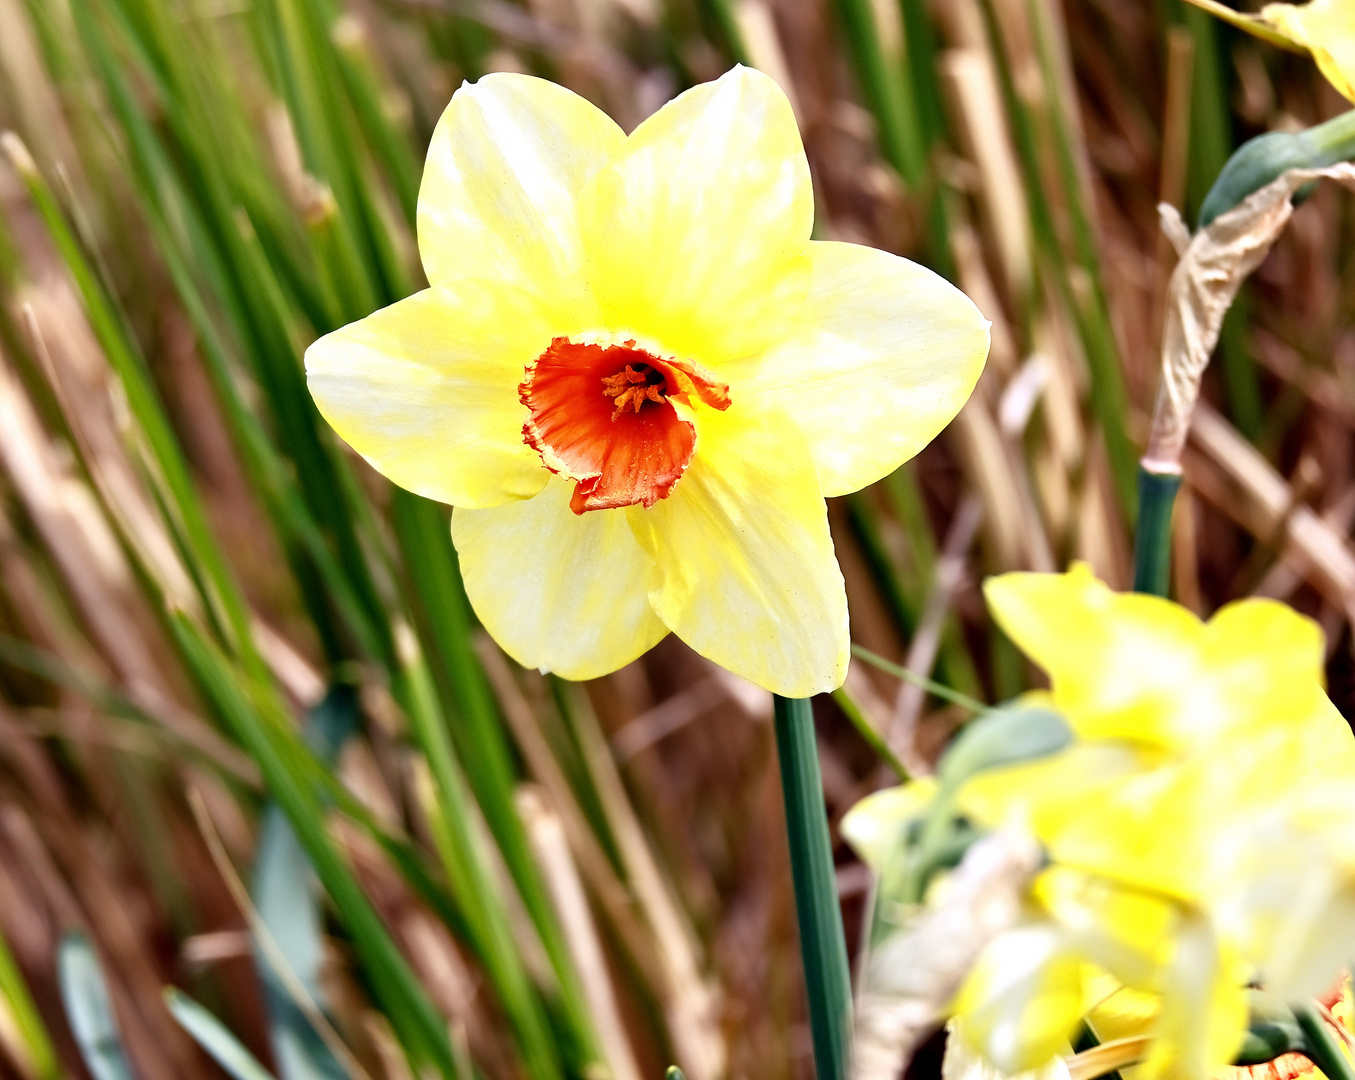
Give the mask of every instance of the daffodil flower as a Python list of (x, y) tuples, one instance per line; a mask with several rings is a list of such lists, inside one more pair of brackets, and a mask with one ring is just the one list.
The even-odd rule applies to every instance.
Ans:
[(417, 231), (430, 288), (318, 340), (306, 353), (309, 386), (324, 417), (359, 454), (400, 486), (454, 506), (452, 531), (470, 601), (489, 632), (518, 662), (579, 680), (604, 674), (635, 659), (671, 631), (708, 658), (778, 694), (806, 696), (841, 684), (849, 648), (845, 592), (828, 527), (825, 498), (856, 490), (885, 476), (934, 437), (968, 397), (987, 355), (988, 325), (965, 295), (922, 267), (884, 252), (842, 243), (810, 241), (813, 199), (807, 162), (789, 105), (770, 78), (741, 67), (681, 95), (626, 136), (606, 115), (570, 91), (533, 77), (495, 73), (457, 91), (435, 130), (419, 195)]
[(1318, 715), (1325, 747), (1343, 770), (1355, 764), (1355, 743), (1324, 692), (1323, 637), (1317, 625), (1276, 600), (1250, 599), (1225, 605), (1207, 622), (1167, 599), (1139, 593), (1117, 593), (1095, 578), (1088, 566), (1076, 563), (1066, 574), (1011, 573), (988, 579), (983, 592), (993, 618), (1021, 650), (1050, 676), (1050, 702), (1068, 718), (1078, 735), (1090, 739), (1123, 739), (1174, 754), (1246, 736), (1249, 728), (1273, 728), (1277, 718)]
[(1314, 0), (1306, 5), (1271, 3), (1262, 8), (1260, 18), (1294, 44), (1310, 51), (1321, 72), (1336, 89), (1349, 100), (1355, 101), (1355, 3), (1350, 0)]
[(1218, 0), (1190, 0), (1193, 4), (1258, 37), (1286, 48), (1310, 53), (1324, 76), (1347, 99), (1355, 102), (1355, 0), (1313, 0), (1306, 4), (1270, 3), (1263, 6), (1259, 14), (1239, 12)]
[[(985, 594), (997, 624), (1050, 676), (1050, 690), (1037, 696), (1041, 708), (1059, 710), (1077, 738), (1066, 749), (1037, 760), (975, 772), (951, 804), (972, 826), (1026, 830), (1042, 845), (1049, 864), (1028, 883), (1023, 916), (985, 947), (952, 1005), (964, 1036), (1007, 1073), (1036, 1068), (1060, 1051), (1097, 1003), (1093, 988), (1108, 978), (1136, 1005), (1151, 1003), (1137, 1030), (1151, 1035), (1139, 1076), (1172, 1080), (1204, 1080), (1232, 1061), (1248, 1021), (1244, 986), (1255, 981), (1284, 1001), (1299, 1002), (1328, 989), (1355, 950), (1355, 740), (1323, 690), (1323, 641), (1316, 624), (1274, 601), (1247, 600), (1225, 606), (1208, 622), (1158, 596), (1116, 594), (1078, 565), (1066, 575), (1010, 574), (986, 582)], [(849, 814), (842, 831), (881, 869), (937, 789), (922, 784), (912, 794), (882, 793)]]

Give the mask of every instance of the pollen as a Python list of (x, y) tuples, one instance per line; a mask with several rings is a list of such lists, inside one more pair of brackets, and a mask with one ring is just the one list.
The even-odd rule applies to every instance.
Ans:
[(628, 363), (622, 371), (602, 378), (604, 396), (615, 398), (612, 419), (616, 420), (631, 407), (637, 413), (649, 402), (661, 404), (665, 401), (667, 385), (663, 376), (648, 364), (640, 363), (638, 371)]

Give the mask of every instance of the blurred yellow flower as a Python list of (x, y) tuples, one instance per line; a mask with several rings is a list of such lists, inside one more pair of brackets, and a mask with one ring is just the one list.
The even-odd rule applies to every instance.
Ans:
[(823, 502), (881, 479), (933, 438), (966, 401), (987, 356), (988, 325), (966, 296), (926, 269), (875, 249), (809, 240), (814, 204), (807, 163), (788, 102), (770, 78), (741, 67), (679, 96), (627, 136), (603, 113), (566, 89), (531, 77), (496, 73), (457, 91), (435, 130), (418, 199), (419, 245), (430, 288), (316, 341), (306, 355), (309, 384), (322, 414), (351, 446), (394, 482), (455, 507), (451, 529), (469, 596), (485, 628), (521, 663), (573, 678), (597, 677), (636, 658), (670, 631), (712, 660), (777, 693), (802, 697), (841, 684), (848, 656), (847, 607)]
[(1264, 6), (1258, 14), (1239, 12), (1219, 0), (1189, 0), (1196, 6), (1272, 44), (1310, 53), (1324, 76), (1347, 99), (1355, 102), (1355, 0), (1312, 0), (1308, 4), (1271, 3)]
[[(1063, 751), (1040, 759), (976, 772), (965, 781), (952, 807), (978, 827), (1026, 830), (1042, 845), (1050, 863), (1029, 882), (1022, 915), (984, 948), (952, 1004), (965, 1037), (1009, 1074), (1036, 1068), (1058, 1054), (1109, 984), (1124, 988), (1152, 1036), (1139, 1076), (1172, 1080), (1206, 1080), (1232, 1061), (1247, 1025), (1246, 985), (1254, 980), (1284, 1001), (1299, 1002), (1330, 987), (1355, 949), (1355, 738), (1322, 690), (1323, 639), (1316, 625), (1279, 603), (1251, 599), (1228, 605), (1207, 622), (1161, 597), (1113, 593), (1081, 565), (1062, 575), (1010, 574), (987, 581), (984, 591), (996, 622), (1050, 676), (1050, 691), (1033, 697), (1063, 714), (1077, 738)], [(864, 839), (864, 855), (880, 867), (905, 815), (917, 819), (929, 788), (910, 799), (882, 793), (848, 816), (843, 834)]]
[(1310, 51), (1321, 72), (1336, 89), (1349, 100), (1355, 101), (1355, 0), (1313, 0), (1305, 5), (1270, 3), (1261, 8), (1260, 19), (1294, 43)]
[[(1252, 599), (1225, 605), (1207, 623), (1168, 599), (1139, 593), (1117, 593), (1095, 578), (1086, 564), (1076, 564), (1065, 574), (1010, 573), (986, 580), (983, 593), (993, 617), (1017, 646), (1050, 676), (1052, 704), (1067, 716), (1078, 735), (1090, 739), (1123, 739), (1174, 755), (1242, 735), (1249, 726), (1271, 727), (1279, 716), (1335, 715), (1323, 689), (1323, 636), (1316, 624), (1277, 601)], [(1328, 726), (1333, 751), (1355, 762), (1355, 749), (1338, 718)]]

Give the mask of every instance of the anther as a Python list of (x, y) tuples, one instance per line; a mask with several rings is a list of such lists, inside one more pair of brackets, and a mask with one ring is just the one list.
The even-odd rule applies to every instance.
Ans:
[[(622, 371), (602, 378), (604, 396), (615, 398), (612, 419), (616, 419), (629, 408), (638, 413), (646, 402), (662, 403), (665, 399), (666, 380), (648, 365), (642, 364), (643, 371), (636, 371), (629, 363)], [(658, 379), (657, 383), (649, 383), (651, 377)]]

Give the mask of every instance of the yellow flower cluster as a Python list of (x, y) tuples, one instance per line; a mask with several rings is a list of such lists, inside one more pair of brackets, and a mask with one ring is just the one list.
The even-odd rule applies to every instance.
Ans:
[[(1246, 986), (1257, 983), (1285, 1001), (1298, 1002), (1333, 985), (1355, 942), (1355, 738), (1323, 691), (1323, 640), (1317, 626), (1276, 601), (1248, 600), (1228, 605), (1207, 622), (1163, 598), (1112, 592), (1081, 565), (1064, 575), (1010, 574), (989, 580), (984, 591), (995, 619), (1020, 648), (1049, 674), (1051, 690), (1041, 698), (1065, 717), (1075, 738), (1063, 751), (1029, 762), (977, 772), (958, 794), (958, 811), (982, 828), (1011, 827), (1027, 831), (1041, 843), (1049, 861), (1029, 882), (1020, 919), (985, 946), (951, 1006), (968, 1040), (999, 1068), (1012, 1074), (1042, 1065), (1065, 1049), (1088, 1012), (1102, 1039), (1125, 1034), (1126, 1011), (1140, 1014), (1129, 1026), (1152, 1034), (1142, 1068), (1146, 1077), (1203, 1080), (1234, 1060), (1248, 1023)], [(871, 839), (866, 856), (878, 865), (888, 859), (880, 814), (897, 824), (926, 788), (909, 797), (883, 792), (857, 809), (843, 830)], [(1132, 1008), (1107, 1006), (1107, 988)]]

